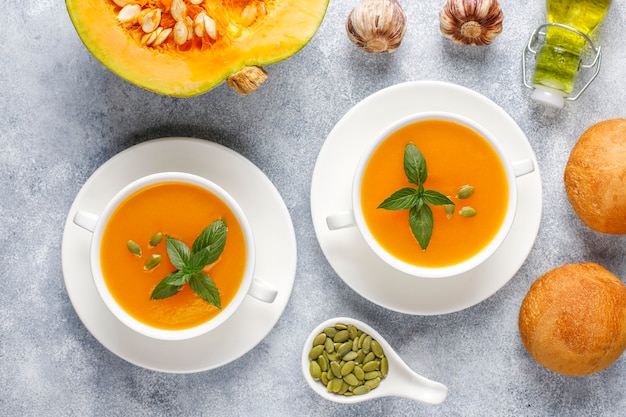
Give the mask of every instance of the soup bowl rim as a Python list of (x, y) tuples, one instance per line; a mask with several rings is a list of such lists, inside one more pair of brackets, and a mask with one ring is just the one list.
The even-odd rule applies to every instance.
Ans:
[[(423, 278), (444, 278), (461, 275), (479, 266), (493, 255), (505, 240), (513, 224), (517, 207), (517, 190), (516, 177), (511, 160), (502, 145), (490, 131), (471, 118), (447, 111), (425, 111), (411, 114), (394, 121), (376, 135), (363, 152), (358, 162), (353, 179), (352, 188), (352, 210), (357, 228), (367, 244), (379, 258), (395, 269), (412, 276)], [(429, 267), (412, 264), (402, 260), (392, 255), (374, 238), (365, 221), (361, 207), (361, 184), (365, 168), (375, 150), (393, 133), (405, 126), (415, 123), (430, 120), (441, 120), (457, 123), (470, 129), (486, 140), (497, 154), (505, 172), (508, 189), (508, 195), (505, 215), (499, 228), (494, 237), (476, 254), (458, 263), (440, 267)]]
[[(255, 257), (255, 249), (252, 231), (244, 211), (233, 197), (219, 185), (208, 179), (195, 174), (173, 171), (150, 174), (137, 179), (126, 185), (111, 198), (100, 214), (93, 232), (90, 253), (91, 270), (94, 282), (101, 299), (114, 316), (128, 328), (137, 333), (153, 339), (177, 341), (191, 339), (208, 333), (224, 323), (240, 306), (251, 287), (254, 273)], [(115, 210), (127, 197), (140, 190), (153, 185), (173, 182), (179, 182), (198, 186), (212, 193), (225, 203), (235, 216), (243, 231), (246, 250), (246, 264), (241, 284), (234, 298), (215, 316), (207, 321), (196, 326), (183, 329), (163, 329), (146, 324), (134, 317), (121, 307), (109, 290), (100, 266), (101, 246), (102, 236), (109, 219)]]

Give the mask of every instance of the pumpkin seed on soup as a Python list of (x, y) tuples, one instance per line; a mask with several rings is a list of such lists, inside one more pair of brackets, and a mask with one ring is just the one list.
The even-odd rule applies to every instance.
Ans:
[(459, 210), (459, 214), (463, 217), (469, 218), (473, 217), (477, 214), (477, 210), (474, 208), (470, 206), (466, 206), (464, 207), (463, 207)]
[(127, 247), (130, 252), (134, 255), (138, 257), (142, 257), (142, 251), (140, 246), (134, 241), (129, 239), (126, 244)]
[(328, 327), (315, 337), (308, 355), (310, 363), (310, 373), (312, 378), (325, 386), (328, 392), (344, 396), (363, 395), (378, 387), (381, 381), (388, 375), (388, 362), (381, 345), (368, 334), (351, 325), (338, 323), (334, 326)]
[(156, 232), (151, 238), (149, 242), (149, 245), (151, 248), (157, 246), (161, 241), (163, 237), (163, 234), (160, 232)]
[(158, 254), (154, 254), (148, 258), (144, 264), (144, 270), (148, 271), (151, 270), (155, 268), (160, 264), (162, 256)]
[(461, 186), (458, 190), (456, 197), (460, 199), (466, 199), (470, 197), (470, 196), (474, 194), (475, 188), (472, 186), (468, 184)]
[(445, 212), (448, 219), (450, 219), (454, 213), (455, 205), (456, 204), (445, 204), (444, 207)]

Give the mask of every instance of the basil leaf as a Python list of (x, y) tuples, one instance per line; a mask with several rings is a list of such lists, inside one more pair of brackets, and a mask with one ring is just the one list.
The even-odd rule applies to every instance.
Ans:
[(427, 204), (423, 204), (419, 210), (415, 207), (410, 210), (409, 215), (409, 222), (411, 230), (414, 236), (422, 249), (425, 251), (429, 244), (432, 234), (434, 223), (432, 211)]
[(192, 254), (188, 261), (183, 270), (186, 274), (193, 275), (202, 271), (205, 266), (211, 262), (209, 262), (211, 255), (211, 253), (208, 248), (207, 248)]
[(409, 182), (417, 186), (417, 188), (405, 187), (395, 192), (377, 207), (392, 210), (402, 210), (409, 209), (409, 223), (411, 232), (424, 252), (429, 245), (433, 233), (434, 221), (431, 205), (439, 206), (443, 204), (446, 208), (446, 213), (449, 219), (455, 204), (449, 197), (435, 190), (425, 190), (424, 185), (428, 175), (426, 161), (420, 150), (412, 143), (408, 143), (404, 150), (404, 170)]
[(182, 287), (182, 285), (171, 285), (166, 282), (167, 276), (155, 287), (152, 293), (150, 299), (155, 300), (162, 299), (170, 297), (178, 293)]
[(199, 273), (192, 276), (189, 282), (191, 289), (199, 296), (204, 300), (217, 307), (221, 309), (221, 302), (219, 292), (214, 282), (210, 276), (203, 273)]
[(428, 204), (436, 205), (440, 205), (453, 204), (454, 206), (454, 202), (450, 198), (443, 194), (437, 191), (433, 190), (426, 190), (423, 194), (424, 202)]
[(403, 210), (408, 209), (416, 205), (418, 200), (418, 190), (410, 187), (405, 187), (395, 192), (389, 197), (384, 200), (378, 207), (389, 210)]
[(186, 265), (188, 261), (190, 256), (190, 252), (188, 246), (184, 243), (174, 238), (172, 238), (166, 235), (166, 245), (168, 256), (172, 264), (178, 269), (182, 269)]
[(206, 261), (205, 265), (212, 263), (218, 260), (224, 248), (228, 229), (226, 223), (223, 219), (218, 219), (202, 231), (200, 235), (194, 240), (192, 247), (192, 253), (198, 253), (207, 248), (209, 255)]
[(412, 183), (419, 186), (425, 182), (427, 178), (427, 167), (425, 158), (419, 149), (414, 144), (410, 143), (406, 145), (404, 155), (404, 170), (408, 180)]
[(178, 293), (185, 284), (189, 283), (191, 289), (203, 299), (221, 309), (221, 302), (218, 289), (211, 277), (202, 272), (206, 266), (218, 260), (224, 249), (228, 229), (226, 223), (223, 219), (218, 219), (205, 228), (194, 241), (191, 249), (183, 242), (166, 235), (166, 247), (168, 256), (172, 265), (178, 269), (169, 274), (159, 282), (153, 290), (151, 296), (153, 300), (168, 298)]
[(177, 270), (177, 271), (171, 273), (165, 277), (162, 281), (163, 282), (169, 285), (176, 286), (181, 286), (189, 281), (190, 275), (186, 274), (181, 270)]
[(423, 198), (418, 198), (416, 205), (412, 208), (415, 208), (415, 210), (420, 210), (421, 208), (425, 203)]

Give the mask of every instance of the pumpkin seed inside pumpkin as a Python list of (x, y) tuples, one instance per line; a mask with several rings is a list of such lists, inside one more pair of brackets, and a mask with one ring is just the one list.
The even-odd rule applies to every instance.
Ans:
[[(159, 2), (136, 2), (116, 0), (110, 0), (114, 6), (117, 19), (128, 32), (144, 46), (170, 48), (177, 48), (182, 51), (202, 50), (209, 47), (222, 37), (233, 38), (241, 35), (244, 29), (253, 26), (259, 19), (267, 14), (267, 7), (264, 0), (254, 0), (239, 9), (233, 11), (231, 6), (221, 4), (207, 0), (172, 0), (170, 7), (156, 7)], [(157, 36), (146, 36), (159, 30)]]

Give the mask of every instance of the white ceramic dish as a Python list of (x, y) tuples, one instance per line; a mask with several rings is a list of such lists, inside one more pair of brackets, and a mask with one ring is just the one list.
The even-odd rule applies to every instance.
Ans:
[[(374, 329), (365, 323), (355, 319), (344, 317), (337, 317), (322, 322), (311, 332), (304, 345), (301, 358), (301, 367), (303, 375), (311, 389), (327, 400), (345, 404), (352, 404), (376, 398), (389, 396), (406, 398), (430, 404), (440, 404), (447, 398), (448, 388), (442, 384), (428, 379), (413, 371), (401, 358), (387, 341)], [(388, 375), (380, 382), (379, 386), (366, 394), (349, 396), (339, 395), (331, 392), (319, 381), (315, 381), (311, 376), (309, 354), (312, 347), (314, 338), (328, 327), (333, 327), (338, 323), (353, 325), (358, 329), (368, 334), (380, 344), (387, 358), (389, 365)]]
[[(293, 287), (296, 268), (296, 239), (290, 216), (282, 198), (272, 183), (256, 166), (239, 154), (225, 147), (208, 141), (188, 138), (163, 138), (139, 144), (116, 155), (96, 170), (80, 190), (68, 214), (63, 235), (62, 250), (62, 262), (65, 284), (71, 301), (80, 319), (97, 340), (116, 355), (138, 366), (163, 372), (188, 373), (213, 369), (235, 360), (255, 347), (272, 329), (285, 309)], [(110, 198), (126, 184), (145, 175), (168, 170), (196, 174), (217, 182), (235, 198), (246, 212), (255, 238), (257, 249), (255, 273), (277, 289), (279, 294), (273, 303), (267, 304), (247, 296), (238, 310), (219, 328), (193, 339), (180, 341), (155, 340), (132, 331), (115, 318), (99, 297), (91, 276), (89, 257), (91, 234), (73, 223), (72, 219), (78, 207), (98, 214)]]
[[(355, 220), (349, 223), (358, 228), (363, 238), (370, 248), (376, 255), (390, 266), (403, 273), (420, 278), (446, 278), (464, 273), (476, 267), (490, 257), (497, 250), (508, 234), (516, 213), (517, 201), (517, 177), (533, 171), (534, 167), (532, 160), (528, 158), (517, 161), (511, 161), (498, 140), (482, 127), (470, 119), (459, 115), (447, 112), (421, 112), (400, 119), (383, 130), (375, 139), (370, 141), (366, 151), (363, 156), (359, 159), (352, 184), (352, 209), (346, 217), (346, 211), (326, 219), (329, 229), (336, 229), (340, 220), (347, 217)], [(489, 143), (491, 147), (497, 154), (504, 169), (509, 192), (504, 219), (498, 231), (488, 244), (473, 256), (461, 262), (443, 267), (434, 268), (416, 265), (400, 260), (391, 254), (376, 240), (365, 221), (361, 200), (363, 173), (371, 158), (373, 152), (380, 146), (381, 138), (384, 140), (401, 127), (424, 120), (445, 120), (462, 125), (477, 133)]]
[[(511, 117), (493, 102), (478, 93), (463, 87), (443, 82), (420, 81), (400, 84), (382, 90), (361, 101), (340, 119), (328, 136), (318, 156), (314, 170), (311, 187), (311, 210), (315, 231), (322, 250), (331, 266), (347, 285), (368, 300), (389, 309), (407, 314), (430, 315), (456, 312), (482, 302), (503, 287), (516, 273), (526, 259), (536, 239), (542, 214), (542, 186), (536, 158), (527, 138)], [(472, 119), (491, 132), (513, 160), (529, 158), (535, 163), (535, 171), (518, 179), (518, 203), (515, 220), (508, 236), (492, 257), (476, 268), (466, 273), (452, 277), (434, 279), (413, 277), (393, 269), (377, 257), (367, 245), (356, 228), (329, 231), (325, 218), (351, 206), (351, 190), (353, 173), (363, 151), (379, 132), (395, 121), (414, 113), (428, 111), (452, 112)]]

